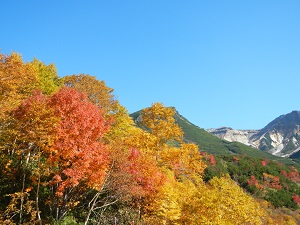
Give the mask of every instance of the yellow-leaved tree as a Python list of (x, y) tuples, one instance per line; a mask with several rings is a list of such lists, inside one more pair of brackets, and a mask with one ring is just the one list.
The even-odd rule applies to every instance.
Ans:
[(202, 177), (203, 172), (206, 167), (198, 148), (195, 144), (187, 144), (183, 143), (183, 133), (180, 127), (177, 125), (174, 117), (176, 112), (174, 108), (165, 107), (160, 103), (155, 103), (150, 107), (142, 110), (140, 118), (138, 118), (139, 123), (145, 130), (143, 136), (135, 136), (135, 143), (143, 143), (146, 154), (151, 154), (156, 160), (157, 166), (166, 174), (166, 182), (157, 191), (154, 198), (147, 202), (145, 220), (150, 224), (155, 224), (159, 223), (164, 224), (181, 224), (182, 218), (182, 205), (185, 200), (183, 199), (188, 199), (193, 187), (195, 190), (198, 185), (203, 184)]
[(66, 86), (74, 88), (79, 91), (87, 94), (89, 99), (96, 105), (101, 108), (105, 108), (107, 112), (113, 112), (115, 111), (115, 107), (118, 105), (118, 101), (115, 100), (113, 93), (113, 89), (109, 87), (107, 87), (104, 81), (100, 81), (98, 80), (94, 77), (87, 74), (80, 74), (78, 75), (64, 76), (63, 81), (65, 85)]
[(20, 102), (28, 97), (32, 94), (32, 91), (38, 88), (38, 72), (36, 68), (32, 64), (23, 62), (21, 55), (16, 53), (12, 53), (11, 55), (0, 54), (0, 105), (1, 109), (0, 114), (0, 119), (4, 118), (5, 114), (15, 108)]
[(209, 181), (206, 185), (198, 188), (191, 197), (189, 201), (186, 201), (183, 205), (183, 213), (186, 215), (184, 224), (250, 224), (263, 224), (263, 222), (267, 216), (266, 212), (261, 208), (259, 203), (253, 198), (247, 194), (246, 194), (228, 175), (220, 178), (215, 177)]
[(157, 138), (158, 145), (160, 146), (170, 141), (174, 140), (182, 143), (183, 133), (181, 129), (175, 122), (174, 116), (175, 112), (174, 108), (165, 107), (160, 103), (155, 103), (150, 107), (142, 110), (139, 122), (141, 126), (145, 127), (149, 132)]
[(42, 91), (45, 94), (49, 95), (58, 90), (62, 83), (62, 80), (58, 77), (57, 70), (54, 64), (53, 63), (48, 65), (47, 65), (40, 61), (35, 58), (28, 64), (29, 64), (34, 67), (37, 71), (37, 76), (39, 87)]

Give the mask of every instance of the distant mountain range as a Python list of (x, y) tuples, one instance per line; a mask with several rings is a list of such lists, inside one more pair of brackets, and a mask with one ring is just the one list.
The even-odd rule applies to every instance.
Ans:
[(232, 128), (228, 127), (223, 127), (215, 129), (208, 129), (207, 131), (216, 136), (222, 139), (232, 142), (239, 142), (244, 144), (272, 154), (278, 156), (283, 157), (298, 158), (300, 147), (300, 111), (291, 111), (293, 112), (283, 115), (282, 115), (272, 121), (267, 125), (263, 128), (259, 130), (236, 130)]
[[(235, 130), (231, 128), (225, 127), (214, 129), (205, 130), (195, 125), (189, 121), (177, 111), (174, 117), (177, 123), (182, 129), (184, 133), (184, 141), (194, 143), (198, 145), (200, 150), (211, 154), (220, 155), (245, 154), (252, 157), (261, 158), (266, 158), (283, 162), (285, 164), (295, 164), (288, 158), (293, 158), (293, 160), (300, 161), (300, 155), (296, 154), (298, 150), (300, 141), (299, 141), (300, 112), (294, 110), (292, 113), (285, 115), (279, 117), (270, 123), (264, 128), (260, 130)], [(141, 111), (131, 114), (131, 116), (137, 124)]]

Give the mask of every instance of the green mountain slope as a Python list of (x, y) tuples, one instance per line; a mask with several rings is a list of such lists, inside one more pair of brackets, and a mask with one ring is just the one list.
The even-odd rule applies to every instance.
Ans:
[[(254, 148), (243, 144), (238, 142), (229, 142), (221, 139), (211, 134), (205, 130), (195, 125), (190, 122), (176, 111), (176, 114), (174, 115), (176, 122), (182, 129), (184, 133), (184, 142), (190, 142), (194, 143), (198, 145), (200, 150), (210, 154), (221, 155), (244, 154), (251, 157), (258, 158), (266, 158), (271, 160), (275, 160), (283, 163), (287, 165), (293, 165), (298, 168), (300, 168), (299, 164), (294, 162), (287, 158), (283, 158), (275, 156), (263, 151)], [(134, 112), (130, 115), (134, 121), (137, 121), (141, 111)]]

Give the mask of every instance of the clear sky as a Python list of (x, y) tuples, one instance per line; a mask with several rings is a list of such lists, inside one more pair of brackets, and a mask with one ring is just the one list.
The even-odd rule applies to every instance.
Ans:
[(22, 54), (24, 61), (30, 61), (35, 57), (47, 64), (54, 63), (57, 67), (59, 76), (84, 73), (95, 76), (100, 80), (104, 80), (108, 86), (114, 89), (114, 94), (123, 106), (131, 113), (149, 106), (155, 102), (160, 102), (167, 106), (174, 106), (185, 117), (197, 126), (204, 128), (216, 128), (222, 126), (227, 126), (239, 129), (260, 129), (277, 117), (295, 110), (300, 110), (300, 0), (190, 0), (186, 1), (178, 0), (81, 0), (54, 0), (48, 1), (34, 0), (2, 0), (0, 6), (1, 19), (0, 36), (0, 48), (2, 53), (9, 54), (13, 51)]

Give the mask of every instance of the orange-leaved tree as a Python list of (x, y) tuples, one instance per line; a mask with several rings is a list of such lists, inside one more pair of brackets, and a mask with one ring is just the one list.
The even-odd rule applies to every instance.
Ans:
[(85, 94), (79, 92), (72, 88), (63, 88), (49, 98), (49, 106), (53, 107), (56, 115), (60, 120), (55, 139), (51, 152), (47, 161), (52, 167), (54, 176), (51, 184), (54, 189), (58, 200), (54, 203), (59, 213), (55, 215), (57, 220), (61, 219), (67, 211), (68, 200), (74, 198), (74, 192), (76, 189), (76, 195), (80, 194), (79, 189), (83, 185), (95, 189), (100, 189), (105, 179), (108, 162), (107, 147), (101, 140), (109, 128), (112, 120), (108, 120), (104, 118), (104, 112), (91, 102), (90, 102)]
[(99, 81), (94, 77), (87, 74), (81, 74), (77, 75), (66, 76), (62, 79), (65, 86), (74, 88), (80, 92), (85, 93), (88, 97), (91, 102), (92, 102), (104, 111), (106, 117), (114, 116), (114, 120), (111, 125), (111, 129), (106, 133), (106, 142), (114, 142), (118, 140), (127, 135), (128, 129), (132, 128), (134, 124), (127, 111), (125, 107), (121, 106), (115, 98), (113, 93), (113, 89), (107, 86), (104, 81)]

